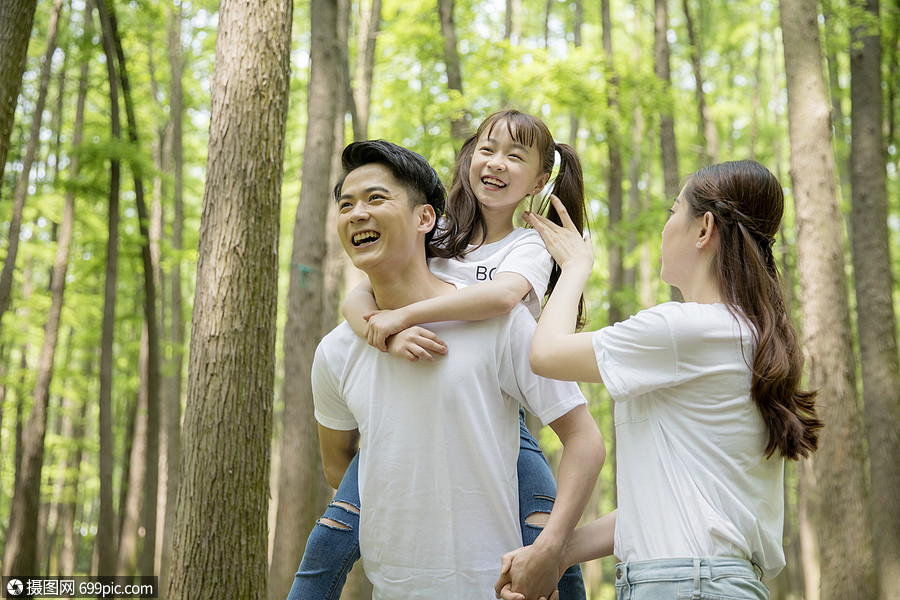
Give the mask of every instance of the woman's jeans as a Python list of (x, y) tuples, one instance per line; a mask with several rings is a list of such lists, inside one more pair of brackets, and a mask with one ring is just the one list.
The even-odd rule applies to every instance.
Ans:
[(769, 598), (769, 590), (762, 582), (753, 564), (745, 559), (726, 557), (663, 559), (619, 563), (616, 568), (616, 600), (764, 600)]
[[(332, 501), (311, 532), (297, 573), (287, 600), (338, 600), (352, 566), (360, 557), (358, 534), (359, 521), (358, 454), (350, 464)], [(526, 518), (533, 513), (550, 513), (556, 496), (556, 483), (548, 463), (525, 425), (524, 410), (520, 408), (520, 451), (517, 463), (520, 519), (524, 546), (532, 544), (543, 528), (526, 522)], [(582, 600), (586, 597), (580, 566), (576, 565), (566, 571), (559, 583), (560, 600)], [(322, 518), (341, 525), (337, 527), (322, 522)], [(346, 508), (341, 504), (352, 506), (355, 510)]]

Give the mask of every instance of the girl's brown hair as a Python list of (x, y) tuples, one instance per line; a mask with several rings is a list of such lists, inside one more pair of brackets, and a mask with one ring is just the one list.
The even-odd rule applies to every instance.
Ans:
[(772, 247), (782, 219), (784, 200), (782, 187), (775, 176), (761, 164), (749, 159), (718, 164), (701, 169), (688, 179), (682, 194), (693, 216), (699, 218), (708, 212), (713, 215), (720, 238), (714, 266), (720, 297), (733, 313), (744, 318), (754, 326), (757, 345), (752, 367), (751, 394), (768, 429), (769, 437), (765, 452), (767, 458), (777, 452), (788, 460), (807, 456), (817, 449), (819, 431), (824, 424), (816, 417), (815, 398), (818, 392), (799, 389), (804, 360), (796, 331), (789, 321)]
[[(444, 258), (459, 258), (465, 255), (471, 245), (480, 246), (486, 238), (485, 222), (478, 201), (469, 183), (469, 170), (478, 139), (485, 133), (490, 134), (496, 126), (505, 126), (511, 138), (518, 143), (536, 148), (541, 159), (542, 173), (550, 174), (553, 170), (556, 153), (560, 155), (560, 166), (552, 191), (562, 202), (577, 228), (583, 231), (586, 221), (586, 214), (583, 175), (581, 162), (573, 148), (566, 144), (557, 144), (545, 123), (535, 116), (515, 110), (503, 110), (490, 115), (480, 125), (476, 133), (466, 139), (457, 156), (441, 229), (434, 237), (432, 247), (433, 255)], [(561, 225), (561, 218), (546, 198), (539, 207), (533, 207), (534, 212), (544, 214), (553, 222)], [(546, 292), (548, 296), (553, 290), (561, 272), (558, 265), (554, 263)], [(584, 324), (583, 297), (578, 308), (578, 327)]]

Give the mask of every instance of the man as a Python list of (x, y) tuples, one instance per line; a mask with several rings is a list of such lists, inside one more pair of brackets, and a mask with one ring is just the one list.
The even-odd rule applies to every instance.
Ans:
[[(344, 323), (324, 337), (317, 350), (313, 368), (313, 388), (324, 468), (329, 483), (336, 488), (359, 446), (360, 548), (365, 570), (374, 587), (374, 599), (492, 599), (502, 554), (520, 545), (516, 467), (519, 445), (517, 410), (520, 402), (555, 430), (564, 444), (557, 500), (541, 535), (532, 547), (527, 578), (513, 583), (515, 590), (530, 598), (549, 597), (560, 574), (557, 569), (561, 552), (587, 501), (605, 454), (602, 438), (576, 385), (538, 378), (529, 370), (528, 351), (535, 323), (523, 305), (507, 315), (485, 321), (432, 323), (427, 327), (447, 344), (448, 353), (431, 363), (403, 361), (372, 348)], [(342, 155), (345, 174), (335, 187), (339, 237), (353, 264), (368, 274), (379, 308), (394, 309), (455, 290), (455, 286), (436, 278), (428, 269), (425, 250), (445, 195), (437, 174), (420, 155), (385, 141), (350, 143)]]

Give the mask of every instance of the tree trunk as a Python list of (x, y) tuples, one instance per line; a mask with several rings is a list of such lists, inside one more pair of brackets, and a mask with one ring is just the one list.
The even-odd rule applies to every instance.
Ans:
[[(112, 156), (110, 162), (110, 180), (107, 253), (101, 345), (99, 402), (100, 480), (100, 511), (96, 541), (99, 553), (98, 566), (102, 572), (112, 572), (116, 564), (118, 535), (115, 527), (117, 522), (114, 516), (113, 501), (114, 440), (112, 428), (112, 377), (118, 248), (120, 161), (116, 156)], [(100, 0), (96, 5), (101, 22), (102, 40), (106, 63), (110, 94), (110, 114), (113, 140), (121, 140), (121, 127), (119, 111), (118, 78), (115, 69), (115, 53), (114, 44), (106, 16), (106, 0)]]
[[(584, 17), (583, 4), (582, 0), (573, 0), (574, 21), (573, 26), (573, 45), (576, 49), (582, 46), (582, 37), (584, 21)], [(580, 125), (579, 119), (577, 113), (573, 112), (570, 117), (569, 145), (577, 150), (578, 146), (577, 142)], [(609, 59), (612, 60), (611, 54)]]
[(169, 362), (170, 384), (165, 400), (167, 416), (166, 425), (166, 452), (167, 460), (166, 513), (161, 542), (162, 548), (160, 563), (160, 589), (168, 589), (168, 576), (171, 559), (172, 540), (177, 491), (179, 482), (179, 463), (181, 451), (181, 404), (184, 354), (183, 349), (185, 332), (181, 283), (182, 274), (180, 254), (183, 246), (184, 205), (183, 198), (184, 183), (183, 168), (183, 120), (184, 116), (183, 93), (184, 52), (181, 40), (181, 25), (183, 10), (180, 0), (176, 0), (177, 11), (170, 4), (167, 12), (168, 46), (168, 56), (171, 73), (170, 112), (172, 122), (171, 149), (173, 210), (171, 243), (176, 259), (172, 261), (169, 274), (171, 302), (169, 333), (169, 339), (172, 349), (172, 356)]
[(364, 3), (360, 1), (360, 23), (357, 43), (358, 51), (355, 79), (355, 90), (354, 94), (357, 118), (358, 117), (354, 132), (354, 140), (368, 140), (368, 127), (371, 99), (371, 92), (373, 77), (377, 33), (380, 27), (382, 16), (382, 0), (372, 0), (368, 12), (364, 7)]
[(607, 102), (611, 117), (607, 121), (607, 144), (609, 160), (609, 168), (607, 175), (608, 224), (610, 243), (608, 247), (608, 260), (609, 272), (608, 289), (609, 299), (608, 324), (611, 325), (624, 319), (626, 315), (622, 309), (620, 301), (624, 279), (623, 250), (625, 239), (621, 231), (623, 211), (622, 160), (619, 150), (620, 145), (617, 114), (619, 110), (618, 96), (618, 78), (616, 74), (613, 57), (612, 34), (612, 25), (609, 0), (601, 0), (602, 42), (606, 59), (606, 76)]
[(334, 98), (343, 97), (341, 53), (338, 42), (338, 19), (336, 3), (332, 0), (313, 0), (311, 6), (311, 63), (307, 105), (308, 115), (300, 196), (294, 223), (290, 278), (287, 301), (287, 319), (284, 332), (284, 407), (279, 498), (292, 500), (279, 502), (271, 578), (274, 598), (286, 597), (310, 531), (324, 509), (329, 498), (322, 470), (314, 415), (310, 377), (312, 362), (317, 344), (334, 323), (325, 320), (324, 280), (327, 208), (331, 203), (331, 161), (335, 146), (335, 124), (338, 114)]
[(279, 220), (288, 93), (292, 8), (291, 0), (259, 0), (240, 2), (225, 0), (220, 6), (210, 130), (208, 170), (202, 210), (186, 406), (183, 431), (182, 476), (177, 498), (173, 552), (167, 596), (170, 600), (218, 598), (264, 599), (267, 595), (268, 540), (267, 531), (275, 355)]
[[(38, 574), (38, 519), (40, 508), (41, 473), (44, 459), (44, 445), (52, 374), (62, 305), (69, 244), (71, 240), (73, 215), (72, 207), (66, 203), (51, 284), (51, 307), (46, 321), (44, 339), (37, 365), (32, 412), (23, 435), (22, 445), (23, 453), (16, 477), (4, 552), (3, 564), (4, 574)], [(27, 193), (27, 179), (35, 156), (50, 77), (52, 56), (55, 51), (59, 17), (62, 5), (61, 0), (55, 0), (48, 33), (48, 45), (41, 71), (40, 88), (22, 173), (16, 188), (13, 221), (10, 225), (10, 241), (0, 284), (0, 319), (8, 306), (21, 222), (22, 209)]]
[(655, 53), (655, 72), (664, 90), (664, 108), (660, 114), (660, 142), (666, 198), (674, 201), (680, 191), (680, 175), (675, 134), (670, 79), (670, 54), (667, 37), (668, 23), (667, 0), (654, 0), (655, 6)]
[[(21, 173), (17, 179), (14, 196), (12, 217), (9, 224), (9, 241), (0, 278), (0, 327), (3, 318), (10, 306), (12, 291), (13, 276), (18, 250), (24, 207), (28, 194), (28, 187), (31, 171), (39, 144), (43, 113), (45, 107), (52, 67), (52, 59), (57, 47), (58, 24), (62, 6), (62, 0), (54, 0), (54, 5), (49, 20), (47, 48), (42, 61), (38, 96), (32, 116), (32, 120)], [(0, 27), (6, 24), (6, 20), (0, 15)], [(15, 110), (15, 99), (11, 105)], [(9, 136), (7, 133), (7, 145)]]
[[(69, 496), (63, 506), (62, 526), (63, 538), (59, 554), (57, 574), (65, 576), (75, 574), (76, 556), (76, 547), (74, 533), (78, 493), (79, 475), (75, 475), (69, 483), (70, 489)], [(77, 152), (72, 152), (69, 161), (69, 181), (77, 181), (80, 173), (80, 159), (77, 150), (81, 148), (83, 133), (84, 114), (87, 92), (89, 63), (85, 61), (81, 64), (78, 82), (78, 93), (72, 138), (72, 147)], [(69, 460), (69, 468), (75, 468), (80, 474), (80, 466), (84, 452), (84, 445), (83, 441), (87, 408), (87, 401), (81, 400), (80, 416), (73, 427), (72, 439), (76, 441), (76, 448), (72, 448)], [(88, 0), (85, 4), (83, 29), (86, 40), (93, 36), (92, 19), (92, 1)], [(68, 214), (70, 204), (74, 212), (74, 191), (70, 188), (66, 190), (64, 220)], [(91, 372), (91, 368), (84, 371)], [(60, 238), (64, 237), (60, 232)]]
[[(654, 0), (654, 33), (655, 72), (662, 85), (664, 97), (663, 107), (659, 116), (659, 125), (660, 145), (665, 193), (667, 200), (673, 201), (680, 192), (680, 174), (674, 125), (673, 108), (673, 100), (671, 95), (670, 54), (667, 36), (668, 24), (668, 13), (667, 0)], [(679, 301), (683, 299), (680, 291), (674, 287), (670, 287), (670, 293), (672, 300)]]
[[(460, 62), (458, 53), (457, 38), (453, 15), (455, 0), (438, 0), (438, 5), (444, 45), (444, 57), (449, 89), (457, 91), (461, 97), (463, 93)], [(452, 117), (451, 124), (451, 135), (459, 144), (468, 136), (468, 126), (463, 115)]]
[(834, 15), (834, 9), (823, 6), (822, 17), (824, 22), (821, 30), (823, 34), (824, 55), (831, 108), (831, 123), (835, 139), (840, 141), (834, 145), (835, 157), (840, 192), (842, 197), (849, 199), (851, 195), (850, 186), (850, 167), (849, 144), (845, 143), (847, 136), (846, 116), (843, 109), (843, 101), (846, 97), (845, 89), (841, 85), (841, 61), (844, 57), (839, 58), (837, 52), (840, 45), (841, 34), (835, 30), (839, 26), (844, 27), (844, 17)]
[(141, 380), (133, 413), (133, 428), (128, 438), (132, 442), (127, 456), (122, 459), (128, 461), (128, 468), (123, 470), (122, 500), (119, 505), (120, 519), (120, 532), (117, 564), (115, 572), (117, 576), (126, 577), (137, 574), (138, 552), (138, 530), (140, 526), (141, 501), (143, 494), (142, 486), (148, 465), (147, 447), (148, 443), (147, 388), (146, 384), (148, 356), (147, 331), (145, 323), (142, 329), (138, 366)]
[(819, 546), (812, 515), (815, 492), (815, 478), (814, 469), (810, 459), (801, 459), (798, 463), (798, 524), (804, 583), (804, 600), (819, 600), (821, 575)]
[(831, 144), (830, 112), (824, 79), (815, 0), (783, 0), (780, 5), (786, 70), (791, 151), (791, 168), (798, 233), (798, 266), (802, 290), (803, 332), (810, 372), (810, 387), (820, 390), (818, 398), (820, 416), (826, 425), (819, 440), (819, 449), (813, 460), (817, 483), (816, 520), (821, 546), (821, 592), (824, 599), (877, 598), (871, 535), (871, 523), (865, 478), (865, 459), (857, 395), (840, 211), (837, 200), (834, 155)]
[(0, 57), (4, 57), (0, 62), (0, 181), (2, 181), (7, 160), (18, 97), (21, 87), (33, 22), (38, 0), (4, 0), (0, 5)]
[[(142, 522), (146, 532), (141, 563), (141, 573), (155, 573), (156, 523), (159, 444), (159, 341), (157, 321), (155, 267), (152, 254), (148, 227), (150, 216), (145, 200), (142, 169), (139, 161), (132, 161), (131, 168), (133, 174), (135, 197), (141, 243), (141, 254), (143, 270), (144, 313), (146, 341), (146, 371), (143, 380), (143, 392), (146, 402), (146, 432), (144, 453)], [(127, 119), (129, 141), (136, 150), (139, 146), (137, 125), (124, 53), (113, 4), (109, 4), (110, 29), (115, 46), (119, 73)]]
[[(855, 28), (852, 32), (850, 49), (851, 85), (851, 187), (852, 191), (851, 236), (863, 386), (863, 403), (870, 462), (875, 552), (881, 598), (900, 598), (900, 471), (896, 460), (900, 453), (900, 367), (898, 360), (896, 321), (892, 299), (893, 281), (891, 266), (885, 155), (884, 151), (881, 73), (881, 38), (877, 31)], [(858, 4), (877, 20), (879, 9), (877, 0), (859, 0)]]
[(699, 113), (699, 122), (704, 142), (701, 152), (705, 163), (719, 163), (719, 141), (715, 123), (711, 117), (709, 108), (706, 102), (706, 97), (703, 87), (704, 81), (702, 73), (701, 52), (701, 47), (694, 28), (692, 14), (690, 9), (689, 0), (682, 0), (683, 9), (685, 14), (687, 32), (690, 45), (691, 60), (693, 69)]

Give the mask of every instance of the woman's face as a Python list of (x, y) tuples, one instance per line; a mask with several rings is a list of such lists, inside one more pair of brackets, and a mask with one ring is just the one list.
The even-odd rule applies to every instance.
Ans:
[(661, 238), (661, 279), (668, 284), (681, 289), (684, 284), (689, 282), (698, 255), (697, 248), (700, 226), (699, 220), (691, 216), (688, 204), (683, 199), (683, 191), (674, 202), (667, 222), (663, 229)]
[(541, 172), (541, 158), (535, 146), (526, 146), (515, 141), (510, 134), (506, 123), (501, 121), (480, 136), (476, 142), (469, 172), (469, 180), (471, 187), (483, 210), (514, 210), (525, 196), (539, 192), (550, 175)]

